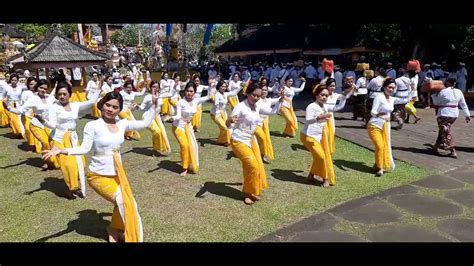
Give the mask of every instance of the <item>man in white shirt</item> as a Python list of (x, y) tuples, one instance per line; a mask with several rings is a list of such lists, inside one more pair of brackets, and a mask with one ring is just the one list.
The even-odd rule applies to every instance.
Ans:
[(390, 62), (389, 61), (386, 65), (387, 69), (387, 76), (392, 78), (395, 79), (396, 79), (397, 76), (396, 73), (395, 69), (392, 68), (393, 64)]
[(215, 79), (217, 75), (217, 71), (215, 70), (214, 65), (210, 65), (210, 69), (208, 71), (208, 75), (209, 79), (215, 80), (213, 79)]
[(343, 74), (340, 70), (340, 69), (339, 65), (336, 65), (335, 68), (334, 78), (336, 83), (336, 92), (338, 93), (342, 93), (343, 79)]
[(79, 86), (82, 79), (82, 73), (81, 68), (77, 67), (74, 67), (72, 73), (72, 82), (73, 86)]
[(229, 67), (230, 76), (233, 76), (234, 72), (235, 74), (236, 68), (236, 67), (234, 63), (232, 61)]
[(243, 66), (242, 69), (243, 69), (242, 74), (242, 80), (245, 81), (250, 78), (251, 74), (250, 75), (250, 71), (249, 71), (247, 66)]
[(437, 93), (431, 95), (433, 103), (437, 108), (437, 119), (439, 131), (436, 143), (433, 147), (435, 153), (438, 153), (438, 148), (445, 150), (449, 150), (451, 157), (457, 158), (455, 147), (451, 132), (451, 127), (459, 115), (459, 107), (462, 109), (466, 122), (470, 122), (470, 113), (463, 94), (460, 90), (453, 87), (456, 81), (455, 77), (448, 77), (445, 83), (447, 88), (444, 89)]
[(465, 67), (465, 63), (460, 62), (459, 65), (459, 69), (456, 73), (456, 80), (457, 88), (463, 92), (463, 93), (467, 91), (466, 88), (467, 79), (468, 75), (467, 71)]
[(266, 69), (264, 73), (264, 77), (268, 80), (269, 80), (271, 75), (272, 69), (268, 63), (267, 63), (265, 67), (266, 67)]
[(280, 71), (280, 67), (279, 67), (278, 63), (275, 62), (273, 65), (273, 68), (270, 75), (270, 86), (272, 86), (275, 80), (276, 78), (277, 80)]
[(312, 62), (305, 62), (305, 66), (304, 73), (306, 74), (306, 78), (309, 79), (316, 79), (317, 75), (316, 77), (317, 72), (315, 68), (312, 66)]
[(324, 72), (322, 68), (322, 62), (318, 62), (317, 75), (318, 82), (319, 80), (320, 82), (323, 78), (324, 80)]
[(293, 80), (293, 86), (295, 87), (299, 87), (301, 85), (302, 79), (301, 81), (300, 76), (302, 72), (301, 68), (298, 66), (294, 66), (296, 67), (293, 67), (289, 74), (290, 76)]
[(379, 71), (379, 75), (371, 80), (368, 85), (368, 91), (370, 100), (371, 99), (375, 98), (375, 97), (378, 93), (382, 92), (381, 90), (383, 82), (383, 81), (387, 76), (386, 70), (382, 68), (379, 68), (378, 73)]
[(287, 66), (286, 63), (282, 63), (282, 69), (279, 71), (278, 78), (280, 80), (285, 76), (288, 74)]
[(312, 90), (313, 86), (317, 80), (316, 81), (317, 75), (317, 71), (312, 64), (312, 63), (310, 60), (309, 62), (305, 62), (305, 67), (303, 71), (306, 77), (306, 86), (305, 91), (309, 93)]

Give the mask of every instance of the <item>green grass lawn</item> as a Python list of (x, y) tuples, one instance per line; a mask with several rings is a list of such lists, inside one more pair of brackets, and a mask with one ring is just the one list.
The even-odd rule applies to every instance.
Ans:
[[(293, 139), (272, 136), (276, 160), (265, 166), (269, 185), (263, 196), (263, 200), (251, 206), (244, 205), (241, 199), (242, 170), (239, 159), (232, 157), (231, 149), (213, 144), (219, 130), (211, 120), (208, 111), (211, 105), (206, 103), (202, 121), (203, 129), (196, 135), (199, 143), (200, 165), (199, 174), (182, 177), (178, 175), (180, 159), (178, 144), (171, 131), (171, 124), (165, 124), (173, 153), (167, 157), (151, 157), (151, 139), (149, 131), (142, 131), (142, 141), (125, 142), (122, 148), (124, 166), (137, 201), (144, 225), (144, 240), (148, 242), (217, 241), (250, 241), (310, 215), (328, 209), (344, 202), (414, 181), (429, 174), (426, 170), (398, 161), (396, 171), (377, 179), (372, 172), (374, 160), (373, 152), (344, 140), (337, 139), (334, 160), (337, 179), (337, 186), (327, 189), (308, 184), (305, 180), (311, 161), (311, 156), (299, 141), (299, 134)], [(39, 155), (28, 153), (20, 149), (22, 140), (13, 140), (4, 135), (10, 130), (3, 128), (0, 132), (0, 241), (94, 242), (106, 242), (105, 228), (109, 223), (113, 206), (88, 187), (86, 199), (67, 200), (62, 196), (65, 186), (60, 170), (40, 172), (41, 161)], [(278, 134), (284, 129), (284, 119), (279, 116), (272, 116), (270, 122), (271, 130)], [(90, 120), (80, 119), (78, 130), (81, 139), (83, 125)], [(199, 197), (195, 197), (204, 187), (209, 191)]]

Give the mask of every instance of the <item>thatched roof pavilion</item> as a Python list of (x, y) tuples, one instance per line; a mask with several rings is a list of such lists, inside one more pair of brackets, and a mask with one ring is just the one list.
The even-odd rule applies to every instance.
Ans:
[(89, 49), (56, 32), (52, 32), (43, 40), (25, 53), (14, 56), (8, 59), (9, 63), (13, 64), (15, 68), (20, 68), (33, 70), (34, 69), (67, 67), (65, 68), (82, 67), (86, 67), (94, 65), (103, 65), (109, 58), (106, 54)]

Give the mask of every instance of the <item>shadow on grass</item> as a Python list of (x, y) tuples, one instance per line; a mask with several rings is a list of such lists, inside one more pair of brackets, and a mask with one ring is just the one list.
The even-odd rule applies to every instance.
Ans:
[(206, 182), (202, 185), (200, 191), (194, 196), (200, 198), (204, 198), (204, 195), (208, 192), (215, 195), (226, 197), (237, 200), (239, 200), (239, 201), (244, 199), (243, 195), (241, 191), (235, 188), (231, 187), (232, 186), (242, 185), (242, 183), (233, 183), (217, 182), (210, 181), (212, 182)]
[(15, 139), (22, 139), (21, 135), (16, 135), (10, 132), (6, 132), (8, 133), (1, 134), (0, 136), (2, 136), (6, 138)]
[(337, 159), (333, 161), (335, 166), (344, 171), (347, 171), (346, 167), (347, 168), (353, 169), (353, 170), (366, 173), (372, 174), (374, 173), (374, 169), (366, 164), (367, 163), (353, 161), (341, 160)]
[(15, 164), (0, 167), (0, 169), (6, 169), (10, 168), (15, 167), (26, 164), (27, 165), (37, 167), (41, 167), (44, 163), (42, 159), (38, 157), (30, 157), (32, 158), (27, 158), (27, 159)]
[(111, 213), (99, 213), (95, 210), (88, 209), (77, 212), (78, 216), (75, 220), (71, 221), (67, 224), (67, 228), (61, 231), (48, 236), (42, 237), (34, 242), (45, 242), (50, 239), (59, 237), (69, 233), (75, 232), (81, 235), (89, 236), (107, 241), (108, 239), (108, 235), (106, 231), (106, 227), (111, 223), (103, 218), (112, 215)]
[(300, 144), (291, 144), (291, 148), (293, 151), (297, 151), (298, 149), (306, 151), (307, 150), (304, 145)]
[(52, 177), (46, 177), (42, 183), (40, 183), (40, 188), (30, 191), (24, 192), (24, 195), (28, 195), (29, 196), (33, 194), (34, 193), (41, 191), (48, 191), (53, 193), (57, 196), (63, 198), (67, 198), (65, 195), (65, 191), (67, 190), (67, 186), (64, 180)]
[(281, 181), (291, 182), (308, 185), (312, 185), (307, 179), (305, 176), (301, 176), (296, 174), (297, 173), (303, 173), (303, 171), (301, 170), (296, 170), (276, 169), (271, 169), (273, 177)]
[(22, 143), (18, 145), (17, 144), (18, 149), (26, 152), (30, 152), (31, 154), (32, 148), (31, 150), (31, 146), (28, 145), (27, 142), (24, 142)]
[(232, 150), (231, 150), (227, 152), (226, 160), (230, 160), (232, 158), (237, 158)]
[(273, 136), (277, 137), (281, 137), (285, 138), (287, 136), (282, 133), (277, 131), (270, 131), (270, 135)]
[(123, 154), (132, 153), (141, 154), (147, 156), (162, 156), (161, 154), (156, 151), (151, 148), (153, 147), (134, 147), (128, 151), (123, 153)]
[(223, 145), (212, 139), (208, 139), (200, 138), (195, 140), (197, 140), (197, 141), (200, 145), (200, 147), (204, 147), (206, 143), (207, 144), (219, 146), (223, 146)]
[(182, 169), (181, 165), (180, 165), (176, 162), (168, 160), (163, 160), (158, 163), (158, 167), (154, 169), (148, 171), (148, 173), (150, 173), (156, 171), (160, 169), (164, 169), (174, 173), (181, 173), (183, 169)]

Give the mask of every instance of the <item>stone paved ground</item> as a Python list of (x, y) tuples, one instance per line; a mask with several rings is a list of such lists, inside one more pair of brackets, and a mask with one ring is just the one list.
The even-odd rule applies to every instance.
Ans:
[[(433, 110), (417, 110), (422, 118), (419, 124), (406, 124), (401, 131), (392, 131), (392, 145), (395, 158), (432, 170), (433, 175), (406, 185), (347, 202), (324, 212), (313, 215), (256, 240), (258, 242), (420, 242), (474, 242), (474, 164), (474, 147), (471, 134), (472, 125), (467, 125), (461, 117), (454, 125), (454, 137), (458, 152), (458, 159), (432, 155), (429, 145), (435, 142), (437, 134), (437, 126)], [(362, 122), (352, 120), (350, 111), (336, 114), (336, 136), (350, 141), (373, 150), (373, 146), (365, 129), (361, 127)], [(304, 118), (304, 103), (299, 102), (296, 113), (301, 123)]]

